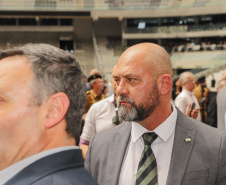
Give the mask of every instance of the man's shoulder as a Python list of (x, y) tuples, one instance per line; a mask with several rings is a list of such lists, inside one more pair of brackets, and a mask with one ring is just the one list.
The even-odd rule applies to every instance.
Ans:
[(101, 100), (97, 102), (94, 102), (91, 106), (88, 112), (87, 117), (88, 117), (94, 114), (95, 116), (99, 115), (96, 113), (102, 112), (103, 108), (104, 110), (108, 107), (106, 107), (107, 104), (105, 99), (103, 100)]
[(185, 93), (182, 93), (182, 92), (176, 97), (175, 101), (174, 101), (177, 106), (179, 105), (177, 104), (184, 102), (186, 100), (187, 102), (187, 96), (189, 96)]
[(205, 123), (201, 122), (198, 121), (191, 118), (190, 118), (193, 122), (195, 127), (199, 133), (200, 132), (201, 132), (205, 134), (206, 135), (210, 134), (210, 136), (222, 135), (224, 132), (220, 130)]
[(195, 130), (198, 132), (205, 133), (203, 134), (208, 133), (211, 135), (213, 135), (209, 133), (215, 133), (217, 135), (222, 135), (223, 132), (224, 134), (224, 132), (220, 130), (210, 126), (204, 123), (192, 118), (185, 115), (179, 110), (177, 110), (177, 125), (184, 127), (184, 129)]
[(86, 96), (93, 96), (93, 94), (91, 90), (87, 91), (86, 92)]
[(93, 96), (90, 91), (87, 91), (86, 94), (86, 98), (88, 99), (92, 97), (93, 97)]
[(112, 98), (110, 97), (108, 97), (106, 98), (94, 103), (94, 104), (91, 106), (95, 108), (104, 106), (105, 105), (114, 104), (111, 102)]
[[(83, 159), (82, 155), (81, 150), (77, 149), (73, 149), (69, 150), (66, 150), (51, 154), (43, 157), (34, 162), (22, 170), (6, 183), (6, 185), (17, 185), (32, 184), (36, 185), (43, 184), (57, 184), (55, 185), (65, 184), (65, 180), (69, 185), (74, 183), (72, 182), (76, 176), (81, 182), (81, 184), (90, 184), (85, 182), (89, 182), (95, 184), (95, 182), (85, 169), (83, 163)], [(87, 181), (84, 179), (88, 179)]]
[(108, 98), (103, 98), (105, 99), (102, 99), (94, 104), (97, 105), (95, 106), (106, 104), (108, 102)]
[(117, 132), (122, 133), (126, 131), (131, 128), (131, 122), (122, 122), (121, 124), (117, 125), (117, 126), (107, 130), (102, 131), (97, 133), (97, 135), (106, 134), (114, 133)]
[(197, 146), (202, 147), (203, 150), (204, 146), (206, 148), (210, 148), (208, 149), (213, 150), (218, 151), (221, 147), (225, 148), (226, 137), (225, 132), (222, 131), (216, 128), (210, 126), (206, 124), (201, 122), (196, 121), (195, 120), (194, 125), (196, 129), (196, 136), (195, 138)]
[(226, 95), (225, 97), (226, 91), (226, 84), (219, 92), (217, 95), (217, 101), (220, 102), (225, 99), (226, 99)]
[(184, 93), (182, 92), (180, 92), (175, 99), (176, 100), (184, 96)]
[(86, 95), (88, 96), (92, 96), (90, 95), (95, 96), (96, 95), (95, 91), (92, 89), (88, 90), (90, 91), (86, 91)]
[(178, 98), (183, 98), (188, 96), (188, 93), (186, 91), (182, 91), (177, 97)]
[(92, 90), (89, 91), (87, 91), (86, 94), (86, 103), (91, 104), (92, 104), (96, 102), (95, 97), (96, 97), (95, 92), (94, 94)]
[(45, 184), (49, 184), (60, 185), (64, 184), (71, 185), (75, 184), (75, 178), (76, 180), (76, 184), (91, 185), (89, 184), (96, 185), (97, 185), (96, 181), (93, 178), (84, 167), (77, 168), (75, 167), (57, 171), (48, 175), (34, 183), (32, 184), (34, 185), (38, 184), (36, 185)]

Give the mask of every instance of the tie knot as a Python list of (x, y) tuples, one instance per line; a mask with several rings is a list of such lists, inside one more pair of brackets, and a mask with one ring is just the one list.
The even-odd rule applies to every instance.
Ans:
[(144, 144), (150, 146), (155, 140), (158, 136), (156, 133), (152, 132), (148, 133), (145, 133), (143, 134)]

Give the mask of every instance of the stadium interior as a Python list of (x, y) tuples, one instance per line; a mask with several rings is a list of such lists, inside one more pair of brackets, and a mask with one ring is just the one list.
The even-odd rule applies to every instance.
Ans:
[(152, 42), (163, 46), (168, 52), (171, 58), (175, 77), (183, 71), (190, 70), (194, 72), (196, 78), (205, 75), (208, 88), (217, 89), (210, 85), (213, 75), (217, 82), (226, 71), (226, 0), (0, 0), (0, 48), (4, 47), (8, 45), (16, 45), (30, 42), (35, 43), (48, 43), (59, 47), (75, 55), (87, 73), (88, 74), (91, 69), (96, 68), (102, 72), (106, 80), (110, 81), (112, 68), (116, 63), (121, 53), (128, 47), (134, 44), (142, 42)]

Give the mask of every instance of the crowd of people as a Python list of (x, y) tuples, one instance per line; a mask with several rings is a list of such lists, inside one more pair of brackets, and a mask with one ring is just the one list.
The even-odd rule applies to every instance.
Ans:
[[(192, 104), (195, 106), (191, 109), (196, 111), (191, 111), (197, 113), (197, 117), (189, 115), (196, 119), (213, 127), (218, 128), (221, 130), (225, 130), (225, 126), (221, 126), (226, 124), (226, 119), (224, 114), (225, 112), (225, 105), (223, 95), (221, 95), (223, 91), (219, 93), (221, 89), (225, 86), (226, 82), (226, 74), (223, 74), (222, 77), (217, 84), (217, 92), (213, 92), (207, 88), (206, 84), (206, 80), (205, 76), (201, 76), (195, 81), (193, 74), (190, 72), (182, 72), (179, 77), (174, 79), (173, 83), (172, 92), (172, 98), (178, 108), (185, 114), (189, 116), (188, 112)], [(213, 76), (211, 84), (212, 87), (215, 87), (216, 82)], [(222, 115), (218, 115), (219, 112), (222, 112)], [(217, 103), (217, 96), (218, 100), (219, 103)]]
[(130, 47), (122, 53), (117, 63), (112, 70), (112, 94), (108, 94), (110, 87), (105, 85), (101, 73), (97, 69), (92, 70), (87, 78), (75, 57), (56, 47), (46, 44), (29, 44), (0, 50), (0, 113), (1, 117), (0, 126), (0, 184), (9, 185), (34, 185), (49, 184), (60, 185), (64, 184), (71, 185), (78, 184), (83, 185), (123, 185), (127, 184), (146, 185), (180, 185), (184, 184), (191, 185), (197, 184), (202, 185), (226, 185), (226, 145), (225, 124), (220, 124), (226, 120), (225, 99), (226, 79), (222, 79), (219, 83), (219, 91), (215, 99), (217, 107), (216, 114), (225, 118), (218, 118), (217, 125), (218, 129), (201, 121), (208, 121), (208, 104), (209, 100), (206, 96), (208, 90), (202, 77), (196, 85), (193, 74), (189, 72), (182, 73), (176, 83), (179, 87), (172, 88), (172, 67), (169, 55), (164, 48), (152, 43), (141, 43)]
[(221, 50), (225, 50), (226, 48), (226, 41), (222, 41), (222, 40), (218, 42), (214, 41), (202, 42), (201, 43), (196, 40), (192, 40), (192, 42), (186, 42), (180, 43), (180, 44), (173, 47), (172, 51), (175, 52), (182, 52), (199, 51), (208, 51)]

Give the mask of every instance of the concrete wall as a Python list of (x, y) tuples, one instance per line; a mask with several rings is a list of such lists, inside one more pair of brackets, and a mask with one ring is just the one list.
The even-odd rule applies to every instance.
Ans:
[(74, 21), (74, 29), (76, 40), (92, 40), (92, 30), (94, 30), (96, 37), (100, 36), (104, 37), (111, 36), (121, 36), (121, 21), (117, 20), (119, 19), (109, 18), (105, 19), (93, 20), (90, 18), (75, 18)]
[(98, 19), (97, 21), (93, 21), (93, 29), (94, 27), (96, 37), (103, 36), (105, 37), (110, 36), (116, 36), (121, 37), (121, 21), (120, 21), (117, 19), (110, 18), (112, 19), (107, 18), (109, 19)]
[(54, 45), (58, 47), (59, 47), (59, 41), (61, 37), (73, 37), (73, 33), (56, 33), (32, 32), (0, 32), (0, 47), (5, 47), (7, 44), (14, 45), (29, 43), (46, 43)]
[(74, 25), (73, 23), (74, 29), (74, 31), (76, 40), (92, 40), (92, 19), (90, 18), (75, 18), (74, 21)]
[[(74, 39), (74, 44), (75, 52), (74, 54), (83, 67), (88, 75), (90, 70), (97, 67), (95, 64), (94, 55), (95, 55), (93, 43), (92, 30), (94, 30), (96, 37), (101, 36), (105, 37), (112, 36), (121, 36), (121, 22), (117, 19), (100, 19), (95, 21), (91, 18), (81, 17), (83, 18), (75, 18), (72, 26), (65, 27), (59, 26), (47, 26), (44, 27), (40, 26), (2, 26), (0, 29), (0, 48), (4, 48), (7, 44), (14, 45), (29, 43), (45, 43), (53, 45), (59, 47), (59, 41), (61, 40)], [(77, 48), (78, 44), (80, 47)]]
[(121, 37), (121, 23), (122, 22), (117, 19), (104, 19), (94, 20), (90, 18), (75, 18), (73, 23), (75, 38), (75, 46), (78, 44), (82, 46), (82, 47), (81, 51), (76, 51), (75, 56), (76, 54), (79, 58), (87, 74), (89, 74), (89, 71), (94, 68), (98, 68), (95, 64), (95, 60), (94, 58), (95, 54), (93, 42), (92, 31), (94, 31), (96, 37)]

